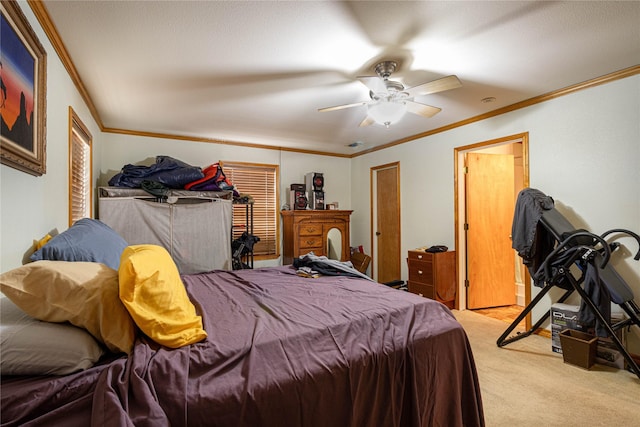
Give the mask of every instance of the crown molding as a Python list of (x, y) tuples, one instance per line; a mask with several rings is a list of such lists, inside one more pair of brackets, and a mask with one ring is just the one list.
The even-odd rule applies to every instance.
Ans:
[(42, 1), (28, 0), (28, 3), (53, 47), (87, 106), (92, 116), (102, 131), (103, 124), (98, 112), (78, 73), (54, 24), (51, 20), (45, 5)]

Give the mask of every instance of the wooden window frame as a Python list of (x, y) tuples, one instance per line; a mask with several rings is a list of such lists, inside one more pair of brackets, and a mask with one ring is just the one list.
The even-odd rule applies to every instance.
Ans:
[[(235, 188), (241, 195), (245, 193), (252, 196), (255, 202), (253, 207), (254, 213), (253, 230), (253, 234), (263, 239), (260, 227), (260, 222), (267, 222), (267, 216), (266, 211), (273, 214), (273, 252), (269, 251), (269, 254), (254, 254), (254, 259), (259, 260), (276, 259), (280, 257), (280, 236), (279, 199), (279, 184), (280, 180), (279, 169), (279, 165), (271, 164), (254, 163), (231, 161), (220, 161), (220, 164), (226, 176), (233, 184)], [(234, 174), (245, 172), (252, 169), (263, 170), (271, 170), (274, 175), (274, 191), (273, 195), (272, 206), (261, 206), (260, 197), (243, 188), (243, 184), (241, 180), (234, 179)], [(236, 216), (236, 211), (243, 218), (247, 205), (234, 203), (233, 207), (234, 211), (234, 219)], [(241, 234), (243, 229), (234, 230), (234, 238)]]
[[(69, 168), (69, 227), (80, 218), (75, 216), (76, 207), (75, 205), (76, 197), (82, 198), (88, 209), (82, 217), (93, 217), (93, 148), (92, 144), (93, 140), (92, 136), (88, 129), (75, 112), (72, 107), (69, 107), (69, 122), (68, 126), (69, 142), (68, 160)], [(78, 141), (84, 144), (88, 147), (88, 165), (85, 160), (83, 167), (82, 175), (84, 175), (84, 185), (79, 187), (82, 194), (78, 193), (79, 188), (74, 179), (81, 175), (77, 173), (76, 167), (79, 165), (75, 163), (74, 152), (74, 147)]]

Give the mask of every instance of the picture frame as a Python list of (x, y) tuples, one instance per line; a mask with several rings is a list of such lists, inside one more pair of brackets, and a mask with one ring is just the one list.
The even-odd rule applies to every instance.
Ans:
[(6, 1), (2, 0), (0, 8), (1, 14), (0, 61), (0, 163), (36, 176), (40, 176), (46, 173), (46, 52), (16, 1), (12, 0)]

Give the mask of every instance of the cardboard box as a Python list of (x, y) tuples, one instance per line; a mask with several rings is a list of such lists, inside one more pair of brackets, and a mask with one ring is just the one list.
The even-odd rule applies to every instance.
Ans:
[(552, 345), (552, 350), (553, 352), (562, 354), (562, 347), (560, 338), (560, 334), (563, 330), (568, 329), (586, 332), (586, 326), (578, 321), (579, 306), (561, 303), (554, 303), (551, 307), (550, 311), (551, 323)]

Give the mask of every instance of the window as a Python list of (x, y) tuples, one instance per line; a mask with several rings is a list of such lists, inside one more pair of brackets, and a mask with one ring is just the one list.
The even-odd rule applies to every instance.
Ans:
[(70, 106), (69, 111), (69, 226), (79, 219), (92, 216), (92, 138), (86, 127), (75, 113)]
[[(279, 171), (277, 165), (258, 164), (234, 162), (221, 162), (224, 173), (241, 195), (249, 195), (254, 199), (253, 210), (253, 234), (261, 239), (254, 247), (254, 255), (259, 259), (273, 258), (279, 256), (279, 246), (278, 242), (279, 228), (278, 205)], [(240, 204), (233, 204), (233, 239), (239, 237), (246, 229), (246, 205)]]

